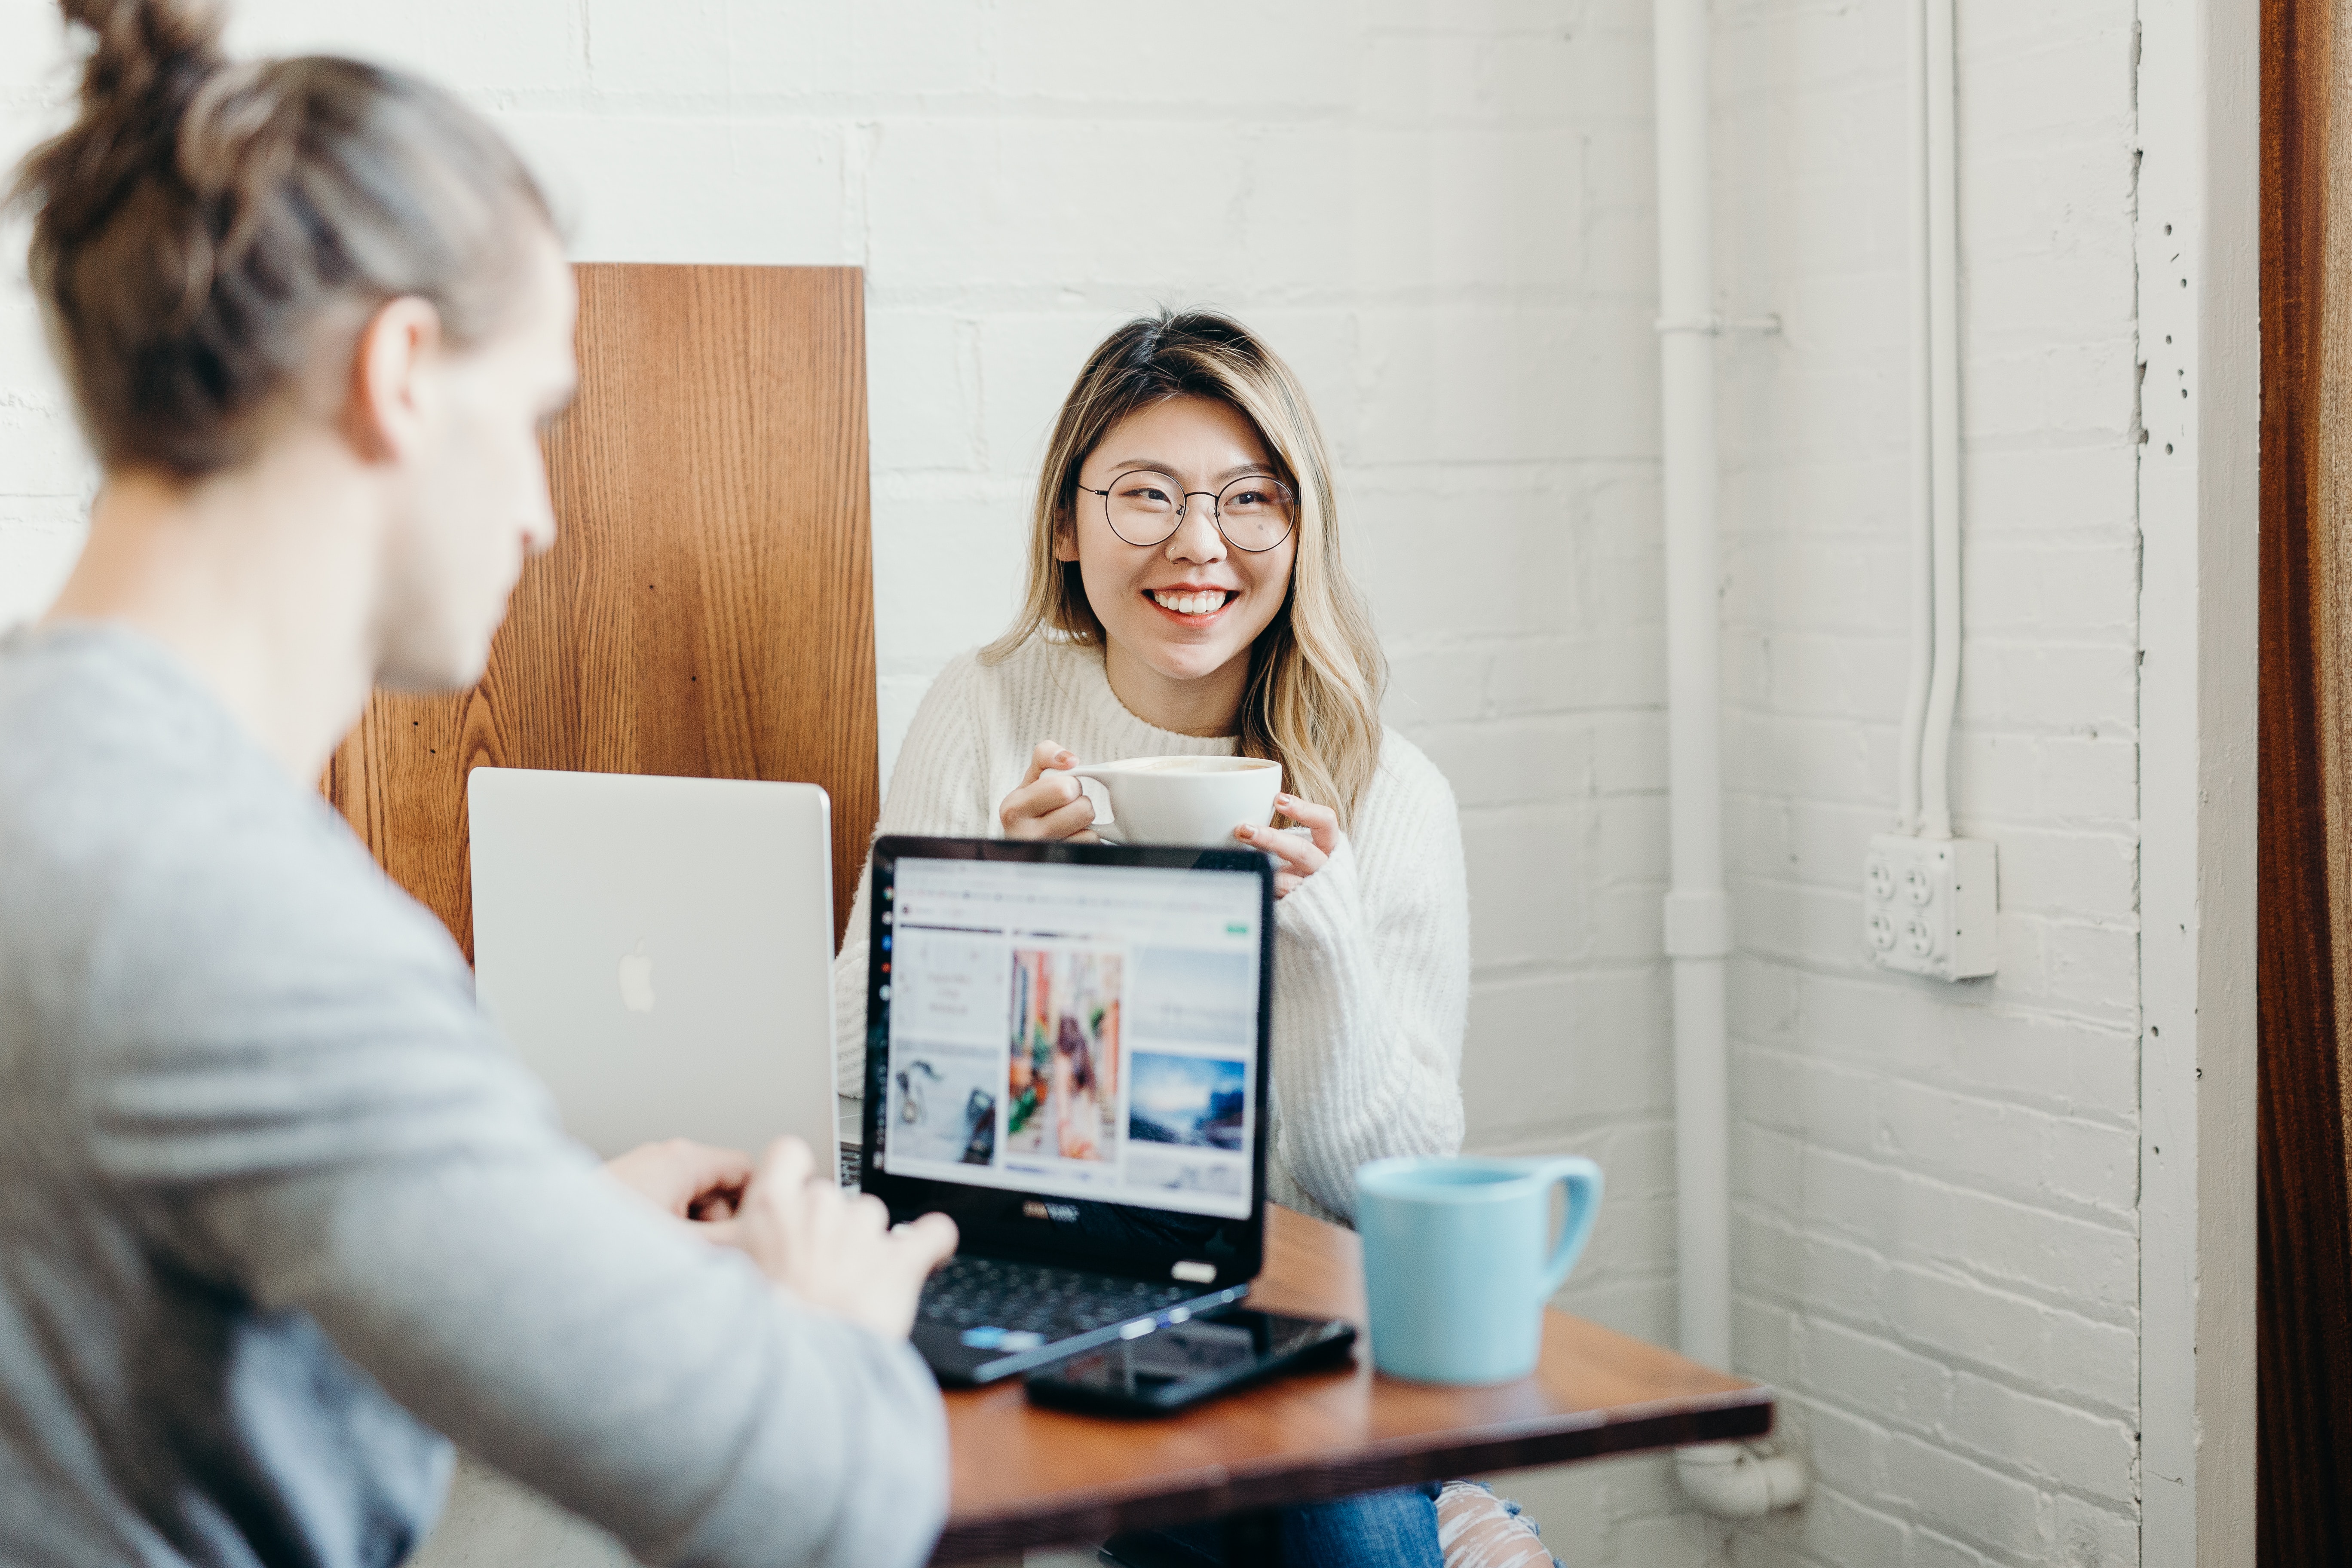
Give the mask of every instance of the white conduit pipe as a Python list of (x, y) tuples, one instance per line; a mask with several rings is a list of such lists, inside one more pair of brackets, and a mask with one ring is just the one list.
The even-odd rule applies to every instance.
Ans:
[[(1664, 945), (1672, 963), (1677, 1194), (1678, 1327), (1684, 1353), (1718, 1368), (1730, 1363), (1727, 1064), (1725, 969), (1731, 930), (1724, 881), (1721, 829), (1719, 565), (1713, 363), (1716, 319), (1711, 273), (1706, 0), (1656, 0), (1654, 15), (1659, 226), (1663, 499), (1665, 568), (1671, 888), (1664, 909)], [(1694, 1502), (1724, 1517), (1748, 1517), (1802, 1498), (1806, 1473), (1796, 1457), (1729, 1444), (1699, 1446), (1677, 1453), (1677, 1474)]]
[(1920, 0), (1910, 7), (1907, 46), (1909, 195), (1911, 234), (1910, 334), (1913, 369), (1909, 574), (1910, 655), (1901, 751), (1898, 757), (1898, 833), (1916, 834), (1921, 826), (1921, 761), (1935, 664), (1935, 605), (1933, 447), (1935, 395), (1931, 353), (1927, 121), (1927, 12), (1933, 0)]
[(1923, 122), (1924, 168), (1915, 172), (1915, 184), (1924, 189), (1924, 218), (1915, 265), (1927, 318), (1927, 458), (1932, 521), (1932, 670), (1917, 766), (1920, 781), (1919, 832), (1924, 837), (1950, 838), (1949, 756), (1960, 670), (1960, 577), (1959, 374), (1954, 10), (1952, 0), (1919, 0), (1915, 33), (1920, 37), (1924, 89), (1916, 100), (1915, 118)]
[(1672, 960), (1676, 1107), (1677, 1214), (1680, 1342), (1685, 1353), (1717, 1367), (1729, 1363), (1725, 965), (1730, 924), (1722, 868), (1717, 532), (1705, 0), (1657, 0), (1655, 7), (1662, 428), (1671, 888), (1665, 905), (1665, 946)]

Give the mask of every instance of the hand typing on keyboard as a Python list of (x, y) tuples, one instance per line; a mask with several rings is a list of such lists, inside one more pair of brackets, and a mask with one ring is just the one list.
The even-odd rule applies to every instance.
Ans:
[(696, 1221), (729, 1219), (753, 1169), (748, 1154), (677, 1138), (642, 1145), (607, 1162), (605, 1171), (625, 1186), (678, 1218)]
[(820, 1169), (806, 1143), (786, 1136), (771, 1144), (745, 1187), (734, 1217), (709, 1226), (713, 1237), (740, 1247), (775, 1282), (811, 1306), (832, 1312), (888, 1337), (904, 1338), (913, 1323), (919, 1293), (932, 1270), (954, 1252), (959, 1238), (954, 1223), (942, 1214), (928, 1215), (903, 1227), (891, 1228), (887, 1208), (877, 1197), (845, 1194), (835, 1184), (832, 1171)]

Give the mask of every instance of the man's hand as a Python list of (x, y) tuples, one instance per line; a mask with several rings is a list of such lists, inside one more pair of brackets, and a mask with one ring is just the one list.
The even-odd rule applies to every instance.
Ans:
[(704, 1145), (681, 1138), (642, 1145), (607, 1163), (605, 1170), (625, 1186), (681, 1219), (709, 1221), (730, 1219), (754, 1169), (749, 1156), (739, 1151)]
[(816, 1173), (811, 1151), (801, 1140), (786, 1136), (771, 1144), (744, 1189), (734, 1219), (711, 1227), (714, 1236), (743, 1249), (770, 1279), (803, 1301), (891, 1338), (905, 1338), (913, 1324), (919, 1290), (931, 1270), (953, 1253), (959, 1241), (955, 1225), (945, 1215), (930, 1214), (893, 1230), (886, 1205), (873, 1195), (846, 1196), (835, 1183), (830, 1170)]

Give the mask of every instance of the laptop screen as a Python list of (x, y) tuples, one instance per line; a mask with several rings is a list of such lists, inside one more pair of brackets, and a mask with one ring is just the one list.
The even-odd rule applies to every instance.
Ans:
[(1050, 1210), (1056, 1197), (1237, 1220), (1251, 1216), (1259, 1115), (1265, 874), (1255, 869), (1068, 860), (929, 858), (909, 851), (877, 886), (874, 1005), (886, 1008), (884, 1100), (868, 1156), (882, 1175), (1027, 1194), (1034, 1206)]

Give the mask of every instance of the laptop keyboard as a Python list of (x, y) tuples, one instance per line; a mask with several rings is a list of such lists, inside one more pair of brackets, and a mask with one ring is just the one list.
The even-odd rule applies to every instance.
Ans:
[(1049, 1342), (1160, 1310), (1202, 1294), (1202, 1287), (1142, 1281), (1093, 1272), (959, 1256), (934, 1273), (923, 1290), (918, 1313), (922, 1321), (959, 1330), (991, 1326), (1036, 1332)]
[[(918, 1312), (922, 1321), (957, 1330), (991, 1327), (1037, 1333), (1046, 1343), (1151, 1314), (1200, 1296), (1203, 1289), (1195, 1285), (1140, 1281), (1120, 1276), (959, 1255), (932, 1274), (922, 1293)], [(844, 1141), (838, 1148), (840, 1184), (853, 1190), (859, 1186), (863, 1147)]]

